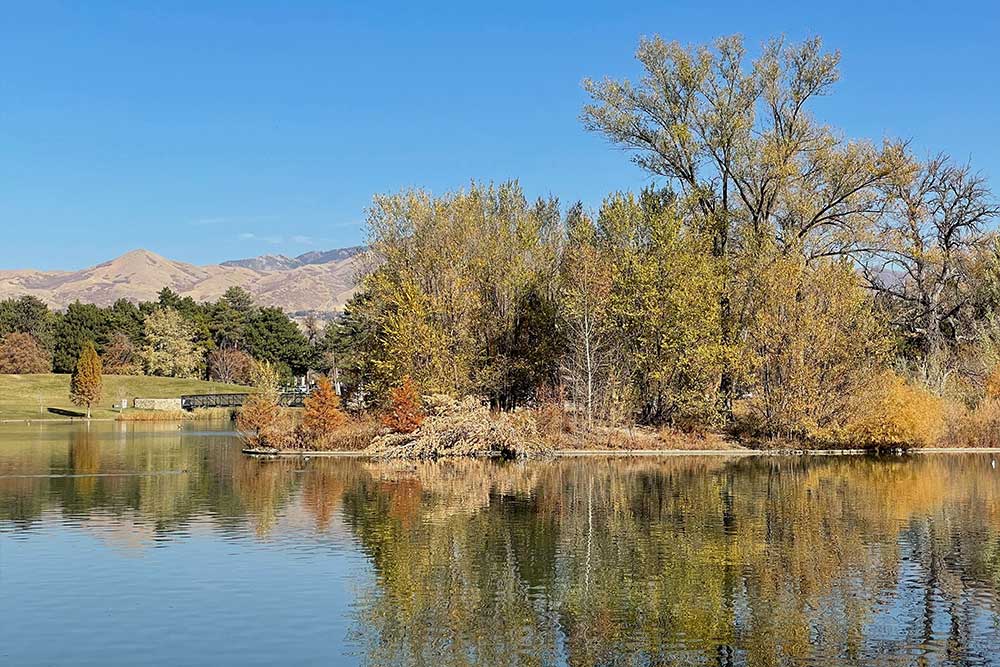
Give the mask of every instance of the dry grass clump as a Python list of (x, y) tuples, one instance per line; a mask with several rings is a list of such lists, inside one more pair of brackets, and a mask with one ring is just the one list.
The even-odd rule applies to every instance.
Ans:
[(297, 441), (295, 447), (313, 451), (362, 451), (369, 447), (381, 429), (380, 424), (374, 419), (370, 417), (351, 419), (347, 422), (312, 437), (300, 437)]
[(426, 398), (428, 415), (416, 430), (410, 433), (391, 432), (377, 437), (367, 450), (372, 456), (387, 459), (434, 459), (446, 457), (491, 457), (511, 459), (542, 456), (551, 453), (551, 448), (544, 444), (532, 415), (525, 411), (493, 414), (479, 398), (469, 397), (459, 400), (443, 395), (437, 395)]
[(218, 408), (198, 408), (192, 411), (178, 410), (131, 410), (117, 414), (116, 421), (131, 422), (158, 422), (204, 420), (230, 420), (234, 418), (236, 410), (232, 408), (216, 407)]

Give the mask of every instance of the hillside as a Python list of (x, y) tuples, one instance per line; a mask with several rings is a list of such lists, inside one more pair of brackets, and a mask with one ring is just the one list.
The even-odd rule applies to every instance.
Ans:
[(240, 286), (248, 290), (261, 305), (282, 307), (288, 313), (314, 312), (331, 313), (341, 310), (353, 291), (361, 259), (360, 248), (347, 248), (323, 252), (313, 252), (294, 258), (276, 255), (226, 262), (216, 265), (198, 266), (168, 259), (147, 250), (135, 250), (98, 265), (75, 271), (0, 270), (0, 299), (32, 294), (53, 307), (61, 308), (75, 301), (108, 305), (121, 298), (136, 302), (154, 300), (158, 292), (166, 286), (183, 296), (189, 296), (198, 301), (215, 300), (231, 286)]
[[(47, 419), (59, 419), (82, 414), (82, 409), (73, 405), (69, 399), (70, 376), (64, 374), (9, 375), (0, 374), (0, 420)], [(107, 375), (103, 377), (104, 399), (92, 409), (93, 418), (112, 418), (118, 414), (111, 410), (112, 404), (124, 398), (172, 398), (187, 394), (248, 391), (247, 387), (191, 379), (144, 376), (119, 376)]]

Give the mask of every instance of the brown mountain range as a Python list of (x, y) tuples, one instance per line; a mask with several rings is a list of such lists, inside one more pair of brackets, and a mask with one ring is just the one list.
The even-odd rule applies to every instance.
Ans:
[(275, 255), (201, 266), (171, 260), (146, 250), (134, 250), (102, 264), (75, 271), (0, 270), (0, 299), (32, 294), (56, 309), (76, 301), (106, 306), (121, 298), (136, 302), (155, 300), (162, 287), (168, 287), (182, 296), (190, 296), (197, 301), (216, 300), (229, 287), (240, 286), (248, 290), (260, 305), (281, 307), (290, 314), (316, 313), (328, 314), (340, 311), (353, 292), (360, 267), (363, 248), (356, 247), (307, 254), (294, 258)]

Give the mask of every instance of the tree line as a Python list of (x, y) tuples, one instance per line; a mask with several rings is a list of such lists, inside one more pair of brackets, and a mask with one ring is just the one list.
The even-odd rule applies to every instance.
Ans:
[(321, 325), (311, 316), (301, 327), (279, 308), (257, 306), (245, 288), (231, 287), (217, 301), (199, 303), (188, 297), (181, 297), (167, 287), (161, 290), (156, 301), (136, 304), (122, 299), (107, 307), (75, 302), (62, 311), (54, 311), (32, 295), (0, 301), (0, 373), (72, 373), (76, 367), (82, 351), (88, 343), (94, 345), (106, 374), (147, 375), (200, 378), (244, 384), (250, 384), (255, 361), (268, 361), (285, 381), (310, 369), (328, 369)]
[(829, 93), (838, 76), (839, 54), (825, 51), (818, 38), (798, 44), (773, 39), (752, 59), (740, 37), (723, 37), (710, 45), (687, 47), (655, 38), (642, 40), (636, 55), (645, 72), (638, 81), (607, 79), (583, 84), (592, 101), (582, 109), (583, 125), (628, 152), (656, 183), (638, 193), (611, 192), (595, 212), (577, 204), (564, 208), (554, 196), (529, 202), (517, 182), (478, 184), (437, 197), (419, 189), (375, 197), (368, 216), (369, 264), (358, 291), (328, 336), (350, 384), (378, 399), (409, 376), (427, 393), (478, 394), (504, 410), (547, 402), (569, 406), (577, 423), (637, 423), (695, 429), (726, 427), (769, 437), (890, 443), (930, 437), (945, 427), (948, 415), (992, 405), (1000, 394), (1000, 246), (990, 224), (1000, 211), (983, 176), (942, 154), (921, 159), (906, 141), (849, 139), (812, 114), (814, 99)]

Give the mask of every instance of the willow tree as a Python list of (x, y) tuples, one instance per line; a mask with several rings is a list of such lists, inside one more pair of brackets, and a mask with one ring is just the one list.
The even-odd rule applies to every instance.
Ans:
[[(639, 82), (609, 79), (583, 82), (593, 101), (582, 109), (584, 125), (631, 152), (638, 166), (665, 179), (679, 194), (693, 224), (711, 235), (713, 255), (725, 261), (723, 268), (731, 274), (733, 255), (759, 252), (761, 240), (787, 254), (799, 254), (809, 260), (851, 252), (885, 204), (879, 188), (910, 165), (899, 142), (847, 141), (809, 114), (812, 100), (829, 92), (838, 78), (839, 53), (825, 53), (818, 37), (794, 45), (777, 38), (765, 43), (757, 59), (749, 59), (740, 36), (718, 38), (713, 45), (686, 47), (657, 37), (641, 40), (636, 56), (645, 71)], [(738, 337), (740, 308), (726, 290), (720, 298), (722, 332), (728, 342)], [(732, 397), (733, 373), (726, 372), (719, 383), (725, 395)]]

